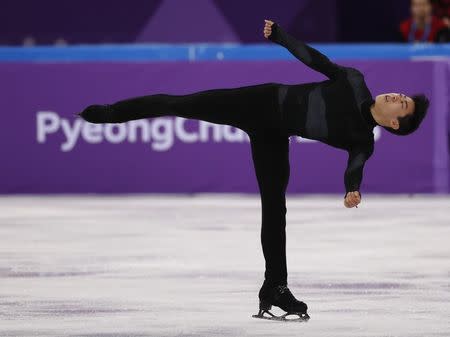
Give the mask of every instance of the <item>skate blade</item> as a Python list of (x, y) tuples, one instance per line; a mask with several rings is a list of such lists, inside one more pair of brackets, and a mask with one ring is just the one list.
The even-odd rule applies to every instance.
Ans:
[[(260, 310), (258, 314), (254, 315), (252, 315), (252, 317), (257, 318), (271, 320), (279, 321), (292, 322), (305, 322), (309, 320), (310, 316), (306, 313), (289, 312), (279, 316), (274, 315), (274, 314), (267, 310)], [(297, 316), (297, 318), (288, 318), (288, 316), (290, 316), (293, 315)], [(265, 316), (263, 315), (267, 313), (267, 314), (271, 316)]]

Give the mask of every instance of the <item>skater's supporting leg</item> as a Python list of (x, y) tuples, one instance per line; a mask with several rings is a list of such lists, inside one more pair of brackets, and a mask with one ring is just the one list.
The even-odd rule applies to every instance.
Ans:
[(231, 88), (211, 89), (183, 95), (161, 94), (156, 94), (125, 99), (111, 104), (89, 106), (80, 114), (85, 120), (95, 123), (120, 123), (139, 119), (164, 116), (174, 116), (207, 121), (213, 123), (229, 125), (240, 128), (246, 131), (255, 130), (261, 127), (275, 127), (280, 124), (280, 118), (278, 107), (278, 83), (264, 83), (256, 85)]
[[(271, 133), (256, 133), (250, 136), (253, 160), (261, 196), (262, 214), (261, 241), (266, 264), (265, 277), (264, 283), (259, 292), (258, 296), (260, 301), (258, 314), (252, 317), (265, 318), (264, 313), (268, 313), (271, 319), (285, 320), (287, 314), (296, 313), (300, 322), (309, 319), (306, 303), (297, 300), (287, 286), (286, 239), (285, 229), (286, 225), (286, 191), (290, 175), (289, 154), (289, 136), (281, 130), (277, 133), (274, 129)], [(285, 315), (278, 317), (269, 312), (273, 304), (286, 311)]]
[(260, 192), (262, 208), (262, 217), (261, 240), (266, 265), (265, 280), (265, 285), (287, 285), (286, 249), (286, 238), (285, 234), (286, 220), (286, 201), (285, 194), (289, 179), (290, 172), (289, 159), (289, 139), (287, 135), (274, 132), (270, 134), (263, 133), (250, 136), (253, 161)]

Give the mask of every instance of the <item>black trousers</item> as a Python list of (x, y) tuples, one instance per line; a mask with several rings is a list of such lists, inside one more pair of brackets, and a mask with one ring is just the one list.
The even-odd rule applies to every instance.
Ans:
[(138, 119), (162, 116), (175, 116), (206, 121), (214, 123), (230, 125), (243, 130), (249, 135), (253, 162), (260, 193), (262, 214), (261, 240), (265, 262), (265, 284), (274, 285), (287, 284), (286, 247), (286, 201), (285, 194), (289, 179), (290, 172), (289, 159), (289, 137), (286, 124), (281, 112), (278, 99), (280, 83), (264, 83), (262, 84), (232, 88), (212, 89), (184, 95), (156, 94), (131, 98), (119, 101), (109, 105), (111, 107), (107, 121), (117, 123)]

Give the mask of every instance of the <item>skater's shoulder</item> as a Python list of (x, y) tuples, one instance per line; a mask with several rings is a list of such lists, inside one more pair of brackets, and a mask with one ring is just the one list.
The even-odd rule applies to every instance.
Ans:
[(356, 140), (350, 144), (349, 145), (347, 149), (350, 152), (363, 152), (369, 155), (370, 157), (374, 151), (374, 145), (375, 145), (373, 137), (364, 137), (357, 140)]

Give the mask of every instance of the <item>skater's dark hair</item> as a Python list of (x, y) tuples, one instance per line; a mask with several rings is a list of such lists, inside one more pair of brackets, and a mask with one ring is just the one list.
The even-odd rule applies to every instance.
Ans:
[(408, 135), (412, 133), (417, 130), (425, 116), (427, 112), (429, 105), (429, 99), (423, 94), (416, 94), (411, 97), (415, 104), (415, 108), (412, 114), (407, 115), (403, 117), (398, 117), (399, 124), (399, 128), (396, 130), (389, 127), (382, 126), (384, 129), (393, 134), (403, 136)]

